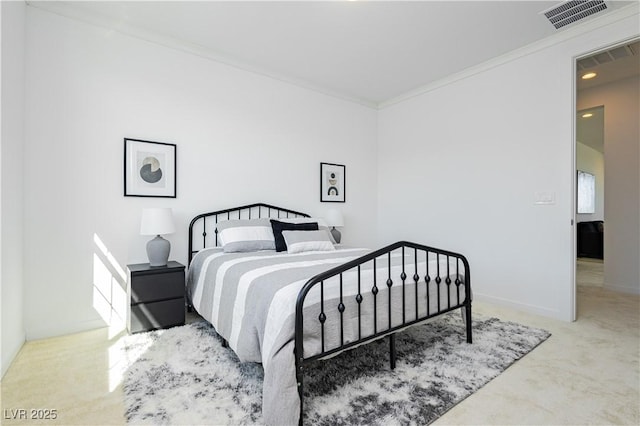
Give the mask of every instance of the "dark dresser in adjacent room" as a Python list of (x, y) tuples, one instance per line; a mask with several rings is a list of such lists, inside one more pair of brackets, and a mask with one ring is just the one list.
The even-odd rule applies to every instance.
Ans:
[(577, 257), (583, 257), (603, 259), (603, 245), (604, 223), (603, 221), (590, 221), (586, 222), (577, 222)]

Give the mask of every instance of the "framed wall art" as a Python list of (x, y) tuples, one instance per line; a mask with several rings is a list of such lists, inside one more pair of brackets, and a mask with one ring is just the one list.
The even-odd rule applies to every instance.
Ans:
[(320, 163), (320, 178), (321, 202), (345, 202), (345, 166), (343, 165), (328, 163)]
[(595, 175), (590, 173), (578, 170), (577, 173), (577, 214), (591, 214), (595, 213), (595, 195), (596, 197)]
[(124, 196), (147, 197), (159, 197), (176, 198), (176, 145), (172, 144), (124, 138)]

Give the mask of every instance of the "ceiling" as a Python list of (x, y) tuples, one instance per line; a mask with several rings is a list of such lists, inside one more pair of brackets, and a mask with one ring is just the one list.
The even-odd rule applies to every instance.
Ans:
[(587, 89), (619, 80), (630, 77), (640, 75), (640, 40), (636, 39), (616, 46), (611, 46), (606, 50), (600, 51), (586, 57), (578, 59), (577, 64), (577, 71), (578, 77), (582, 77), (586, 73), (593, 72), (597, 73), (596, 77), (586, 80), (579, 78), (577, 80), (577, 90)]
[[(275, 2), (266, 1), (188, 2), (152, 1), (135, 2), (99, 1), (65, 2), (29, 1), (30, 5), (137, 35), (162, 41), (171, 40), (172, 47), (181, 46), (201, 52), (218, 61), (362, 103), (374, 107), (421, 87), (562, 31), (554, 28), (540, 12), (560, 3), (556, 1), (301, 1)], [(634, 2), (617, 2), (612, 9)], [(609, 12), (605, 11), (584, 20), (588, 20)]]

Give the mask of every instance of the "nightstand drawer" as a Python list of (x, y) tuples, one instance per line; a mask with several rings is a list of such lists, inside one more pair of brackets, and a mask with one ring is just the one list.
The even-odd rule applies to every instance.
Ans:
[(151, 303), (143, 303), (131, 306), (129, 329), (131, 333), (169, 327), (177, 325), (181, 325), (185, 323), (185, 303), (184, 296), (180, 298)]
[(149, 274), (132, 276), (131, 285), (131, 304), (164, 300), (180, 297), (184, 297), (185, 290), (184, 271), (181, 270), (173, 272), (169, 272), (158, 274)]

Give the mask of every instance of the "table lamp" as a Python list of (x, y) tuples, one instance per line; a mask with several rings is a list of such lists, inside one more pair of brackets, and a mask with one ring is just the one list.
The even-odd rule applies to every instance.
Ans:
[(325, 217), (325, 221), (328, 226), (332, 227), (331, 231), (330, 231), (337, 244), (339, 244), (341, 240), (341, 233), (335, 228), (344, 226), (344, 219), (342, 214), (339, 210), (335, 209), (330, 209), (327, 213)]
[(146, 248), (150, 266), (166, 266), (167, 264), (170, 251), (170, 242), (160, 236), (163, 234), (169, 234), (175, 232), (175, 227), (173, 221), (171, 208), (144, 208), (142, 214), (140, 233), (142, 235), (155, 235), (157, 236), (148, 242)]

